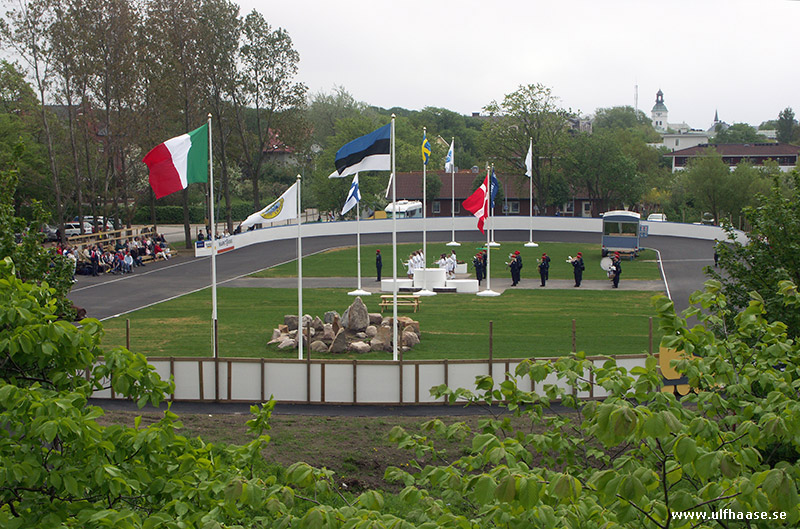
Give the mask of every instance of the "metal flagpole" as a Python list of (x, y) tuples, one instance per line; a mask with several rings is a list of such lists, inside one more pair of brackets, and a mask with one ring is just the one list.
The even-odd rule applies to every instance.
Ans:
[(302, 245), (301, 226), (302, 222), (301, 213), (301, 176), (299, 173), (296, 178), (297, 192), (297, 215), (298, 235), (297, 250), (298, 272), (298, 326), (297, 330), (298, 348), (298, 359), (303, 360), (303, 310), (302, 287)]
[[(534, 219), (533, 210), (532, 177), (532, 167), (526, 167), (527, 171), (526, 174), (529, 178), (529, 193), (530, 203), (529, 207), (530, 221), (530, 230), (529, 241), (523, 245), (526, 247), (538, 247), (538, 244), (534, 242), (533, 237), (533, 225)], [(532, 139), (531, 137), (529, 148), (529, 157), (532, 156)], [(526, 166), (528, 161), (526, 157)], [(532, 165), (532, 157), (530, 160)]]
[[(361, 266), (360, 239), (360, 201), (356, 201), (357, 219), (357, 269), (358, 287), (356, 290), (348, 292), (348, 295), (355, 296), (370, 296), (371, 292), (366, 291), (362, 289)], [(358, 172), (355, 177), (358, 178)]]
[(454, 137), (452, 137), (451, 144), (453, 152), (453, 158), (451, 161), (451, 207), (452, 229), (451, 242), (447, 243), (446, 246), (451, 247), (455, 247), (460, 246), (460, 243), (456, 242), (455, 237), (455, 204), (454, 181), (455, 164), (454, 159), (455, 158), (454, 151)]
[[(492, 163), (491, 175), (489, 178), (489, 218), (491, 219), (493, 216), (493, 211), (494, 207), (493, 200), (493, 191), (495, 175), (493, 165)], [(491, 229), (490, 227), (491, 240), (487, 245), (494, 247), (499, 247), (500, 243), (495, 242), (494, 237), (494, 229), (493, 222), (490, 222)]]
[(391, 130), (391, 170), (392, 186), (393, 220), (392, 224), (393, 274), (393, 361), (398, 361), (398, 321), (397, 296), (398, 292), (397, 273), (397, 214), (395, 164), (395, 122), (396, 116), (392, 113)]
[[(436, 295), (436, 292), (427, 289), (427, 251), (426, 228), (426, 176), (427, 162), (423, 159), (423, 267), (422, 271), (423, 279), (423, 289), (415, 293), (420, 296), (432, 296)], [(424, 141), (426, 137), (426, 127), (423, 127)]]
[[(478, 296), (491, 297), (495, 297), (501, 294), (492, 290), (491, 289), (490, 282), (491, 256), (490, 231), (488, 227), (486, 229), (487, 241), (486, 245), (487, 259), (486, 272), (487, 286), (485, 290), (477, 293)], [(486, 201), (483, 206), (489, 209), (487, 221), (491, 222), (491, 172), (487, 164), (487, 179), (488, 185)]]
[[(211, 240), (212, 247), (211, 258), (212, 296), (212, 355), (214, 359), (215, 371), (215, 400), (219, 402), (219, 384), (218, 339), (217, 297), (216, 284), (216, 262), (217, 246), (218, 242), (213, 234)], [(214, 222), (213, 165), (212, 132), (211, 116), (210, 112), (207, 117), (208, 121), (208, 140), (209, 162), (210, 209), (210, 217), (211, 225), (214, 226)]]

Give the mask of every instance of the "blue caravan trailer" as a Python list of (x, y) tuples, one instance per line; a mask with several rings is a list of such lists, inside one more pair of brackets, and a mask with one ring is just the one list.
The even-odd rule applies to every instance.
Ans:
[(639, 244), (640, 226), (640, 214), (635, 212), (624, 210), (616, 210), (603, 213), (602, 257), (604, 257), (611, 253), (617, 252), (630, 254), (633, 257), (637, 256), (640, 248)]

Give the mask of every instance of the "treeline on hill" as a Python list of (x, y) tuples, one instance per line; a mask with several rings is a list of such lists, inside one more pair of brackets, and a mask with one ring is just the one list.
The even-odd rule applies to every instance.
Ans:
[[(646, 144), (659, 140), (645, 114), (630, 107), (597, 108), (592, 133), (580, 131), (579, 112), (564, 108), (555, 94), (541, 84), (529, 84), (484, 105), (480, 116), (464, 116), (440, 107), (418, 110), (376, 108), (355, 100), (343, 87), (312, 94), (296, 78), (301, 59), (285, 29), (276, 28), (257, 10), (243, 15), (236, 4), (227, 0), (82, 1), (72, 0), (33, 0), (10, 4), (1, 30), (7, 57), (17, 57), (19, 62), (0, 61), (0, 165), (6, 167), (13, 146), (25, 145), (19, 160), (20, 182), (13, 200), (17, 214), (29, 214), (33, 199), (43, 202), (55, 225), (85, 214), (118, 219), (123, 225), (135, 222), (185, 223), (188, 244), (189, 224), (206, 219), (208, 185), (199, 185), (156, 201), (149, 187), (142, 156), (162, 141), (198, 127), (212, 114), (216, 215), (229, 228), (278, 196), (301, 174), (304, 178), (304, 206), (337, 212), (350, 182), (328, 179), (336, 150), (349, 141), (388, 122), (392, 113), (397, 115), (397, 171), (421, 170), (421, 132), (425, 126), (433, 149), (429, 170), (441, 169), (448, 144), (455, 139), (456, 165), (463, 169), (494, 163), (499, 171), (511, 174), (509, 185), (527, 186), (523, 160), (533, 140), (535, 199), (540, 206), (561, 205), (577, 195), (599, 201), (603, 208), (636, 207), (645, 211), (665, 211), (671, 219), (693, 221), (706, 212), (735, 220), (775, 170), (749, 168), (720, 184), (730, 191), (722, 200), (708, 192), (707, 166), (673, 176), (660, 152)], [(383, 207), (387, 174), (362, 174), (361, 187), (365, 208)], [(796, 132), (791, 108), (784, 110), (775, 124)], [(441, 183), (432, 176), (429, 192), (435, 197)]]

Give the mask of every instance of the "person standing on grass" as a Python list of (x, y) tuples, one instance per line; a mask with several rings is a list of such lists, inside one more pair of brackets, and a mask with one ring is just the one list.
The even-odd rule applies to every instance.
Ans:
[(510, 259), (509, 265), (512, 281), (512, 286), (517, 286), (519, 280), (520, 266), (519, 261), (517, 255), (512, 254), (511, 261)]
[(544, 252), (538, 266), (541, 282), (542, 287), (546, 286), (546, 281), (548, 278), (549, 265), (550, 259)]
[(621, 272), (621, 258), (619, 252), (615, 252), (615, 254), (612, 260), (613, 272), (613, 288), (618, 288)]
[(582, 280), (582, 274), (585, 269), (584, 263), (582, 257), (582, 253), (578, 252), (576, 257), (570, 260), (573, 267), (573, 271), (575, 282), (574, 287), (580, 287)]
[(475, 255), (473, 261), (473, 265), (475, 269), (476, 277), (480, 286), (481, 283), (484, 276), (483, 261), (481, 253)]
[(376, 266), (377, 278), (376, 282), (380, 282), (381, 280), (382, 263), (382, 259), (380, 249), (376, 249)]

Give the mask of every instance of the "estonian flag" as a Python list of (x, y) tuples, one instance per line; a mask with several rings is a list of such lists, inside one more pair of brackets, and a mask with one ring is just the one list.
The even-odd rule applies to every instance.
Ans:
[(355, 206), (360, 201), (361, 197), (360, 190), (359, 191), (358, 173), (356, 173), (354, 177), (345, 203), (342, 210), (341, 215), (344, 215)]
[(491, 180), (491, 207), (493, 211), (495, 204), (495, 199), (497, 195), (499, 187), (499, 183), (497, 179), (493, 168), (492, 167)]
[(349, 176), (358, 172), (371, 170), (380, 171), (386, 171), (391, 170), (390, 139), (391, 141), (391, 124), (387, 124), (371, 133), (356, 139), (346, 144), (337, 151), (335, 159), (336, 170), (328, 178)]

